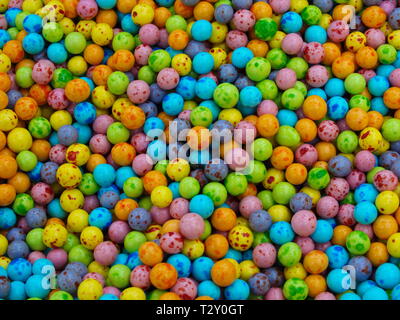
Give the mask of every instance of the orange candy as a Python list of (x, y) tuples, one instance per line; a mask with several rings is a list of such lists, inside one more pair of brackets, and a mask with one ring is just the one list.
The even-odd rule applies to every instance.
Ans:
[(3, 92), (8, 92), (10, 90), (11, 86), (11, 80), (7, 73), (0, 72), (0, 90), (5, 91)]
[(0, 133), (0, 150), (3, 150), (6, 145), (7, 141), (6, 136), (1, 130)]
[(118, 19), (118, 17), (115, 11), (111, 9), (107, 10), (99, 10), (99, 11), (96, 17), (96, 23), (105, 23), (111, 26), (111, 28), (114, 28), (117, 23)]
[(262, 114), (257, 120), (256, 127), (259, 134), (263, 137), (272, 137), (278, 132), (279, 128), (279, 122), (277, 118), (274, 115), (270, 114)]
[(374, 233), (378, 238), (382, 240), (386, 240), (393, 234), (397, 232), (398, 232), (398, 224), (395, 218), (391, 215), (381, 215), (374, 221), (373, 225), (373, 229)]
[(373, 127), (379, 130), (381, 127), (383, 123), (383, 115), (380, 113), (376, 111), (369, 111), (368, 114), (368, 127)]
[(333, 235), (332, 240), (331, 240), (333, 244), (338, 245), (345, 246), (346, 244), (346, 239), (348, 235), (352, 232), (352, 229), (349, 227), (345, 225), (339, 225), (335, 227), (333, 231)]
[(30, 179), (28, 175), (22, 172), (17, 172), (13, 177), (7, 180), (7, 183), (15, 188), (17, 194), (18, 193), (23, 193), (29, 190), (30, 186), (31, 186)]
[(368, 125), (368, 115), (366, 111), (360, 108), (351, 108), (346, 115), (346, 122), (350, 129), (356, 131), (360, 131), (367, 127)]
[(155, 10), (154, 21), (155, 25), (160, 28), (166, 27), (165, 26), (166, 22), (171, 15), (172, 15), (170, 11), (166, 8), (164, 7), (160, 7)]
[(150, 281), (152, 285), (158, 289), (162, 290), (166, 290), (169, 289), (174, 286), (177, 280), (178, 276), (176, 269), (170, 264), (168, 263), (159, 263), (152, 268), (150, 272)]
[(128, 166), (132, 164), (132, 162), (136, 155), (136, 151), (134, 147), (130, 144), (125, 142), (121, 142), (114, 145), (111, 151), (111, 155), (114, 162), (120, 166)]
[(286, 180), (290, 183), (294, 185), (298, 185), (304, 183), (307, 178), (307, 170), (305, 166), (301, 164), (297, 163), (293, 163), (286, 169), (285, 176)]
[(372, 69), (376, 67), (378, 63), (378, 55), (374, 48), (367, 46), (358, 50), (355, 57), (357, 64), (362, 68), (368, 69)]
[(295, 128), (298, 132), (303, 142), (309, 142), (315, 139), (317, 135), (317, 127), (314, 121), (311, 120), (306, 118), (302, 118), (304, 119), (301, 119), (296, 123)]
[(256, 20), (258, 20), (264, 18), (271, 18), (273, 13), (272, 10), (271, 6), (265, 2), (259, 1), (260, 2), (256, 2), (251, 6), (250, 10), (255, 16)]
[(305, 116), (312, 120), (320, 120), (325, 117), (325, 116), (327, 112), (327, 105), (324, 99), (316, 95), (311, 95), (304, 100), (303, 107), (303, 111)]
[(86, 164), (86, 167), (89, 172), (93, 172), (96, 166), (100, 164), (104, 164), (108, 162), (107, 161), (101, 154), (91, 154), (88, 161)]
[(90, 89), (89, 85), (85, 80), (79, 79), (74, 79), (70, 81), (66, 84), (65, 90), (65, 94), (68, 99), (73, 102), (78, 103), (86, 100), (90, 95)]
[(207, 256), (214, 260), (223, 258), (226, 254), (229, 248), (229, 244), (227, 239), (223, 235), (217, 234), (212, 234), (206, 239), (205, 244), (205, 252)]
[(198, 2), (194, 8), (194, 9), (193, 13), (196, 20), (203, 20), (212, 21), (214, 17), (214, 9), (213, 5), (206, 1), (200, 1), (199, 4)]
[(179, 296), (179, 295), (173, 292), (165, 292), (167, 293), (163, 293), (160, 297), (159, 300), (182, 300)]
[(213, 227), (218, 230), (221, 231), (228, 231), (232, 229), (236, 224), (236, 218), (237, 220), (236, 214), (232, 209), (228, 208), (219, 208), (214, 211), (214, 212), (211, 217), (211, 222)]
[(271, 158), (271, 163), (273, 167), (279, 170), (281, 170), (285, 169), (291, 165), (293, 163), (294, 157), (293, 151), (287, 147), (283, 146), (276, 147), (273, 151)]
[(34, 84), (29, 90), (29, 96), (33, 98), (37, 103), (37, 104), (41, 106), (46, 104), (47, 103), (47, 99), (49, 95), (52, 90), (51, 86), (47, 85)]
[(92, 79), (97, 86), (105, 85), (107, 84), (107, 80), (110, 75), (113, 71), (112, 68), (106, 65), (98, 65), (93, 69), (92, 78)]
[(4, 91), (0, 90), (0, 110), (2, 110), (6, 108), (8, 104), (9, 101), (8, 96)]
[(193, 7), (189, 6), (187, 6), (180, 0), (176, 0), (173, 7), (175, 11), (176, 14), (181, 16), (186, 19), (192, 17), (193, 13)]
[(42, 139), (37, 139), (33, 141), (33, 142), (30, 150), (37, 156), (39, 161), (44, 162), (48, 160), (49, 158), (49, 154), (51, 147), (50, 143), (46, 140)]
[(222, 259), (224, 260), (217, 261), (213, 266), (211, 270), (211, 277), (213, 282), (217, 285), (221, 287), (226, 287), (233, 283), (234, 280), (236, 280), (236, 268), (232, 262), (231, 262), (227, 259)]
[(381, 7), (377, 6), (371, 6), (369, 7), (368, 7), (362, 12), (361, 17), (363, 24), (369, 28), (379, 28), (383, 26), (386, 20), (387, 16), (385, 12)]
[(326, 254), (322, 251), (318, 250), (311, 250), (304, 258), (303, 265), (307, 272), (314, 274), (318, 274), (321, 273), (327, 269), (328, 265), (328, 258)]
[(102, 61), (104, 57), (104, 51), (102, 47), (96, 44), (90, 44), (85, 48), (84, 53), (84, 57), (85, 61), (92, 65), (99, 65)]
[(10, 205), (14, 200), (16, 196), (16, 190), (13, 185), (7, 184), (0, 184), (0, 207), (2, 207)]
[(387, 247), (384, 243), (378, 242), (375, 242), (371, 243), (370, 248), (367, 253), (367, 258), (370, 260), (374, 267), (376, 267), (384, 263), (385, 263), (389, 260), (389, 256), (388, 252)]
[(135, 0), (118, 0), (117, 3), (117, 8), (120, 12), (125, 14), (130, 13), (131, 13), (134, 6), (137, 5), (137, 1)]
[(154, 170), (148, 172), (144, 175), (142, 179), (145, 191), (150, 194), (156, 186), (167, 186), (168, 182), (166, 177), (161, 172)]
[(187, 143), (191, 149), (198, 150), (202, 150), (207, 149), (211, 141), (211, 135), (210, 131), (206, 128), (201, 126), (195, 126), (188, 131), (187, 138)]
[(11, 178), (17, 173), (18, 167), (16, 160), (12, 157), (7, 155), (3, 155), (1, 156), (0, 157), (0, 178), (4, 179), (8, 179)]
[(255, 39), (248, 42), (247, 47), (248, 48), (252, 51), (255, 57), (265, 57), (269, 49), (268, 44), (264, 41), (257, 39)]
[(28, 97), (23, 97), (19, 99), (18, 100), (15, 105), (14, 110), (18, 116), (19, 119), (24, 120), (30, 120), (35, 117), (38, 111), (38, 105), (36, 101), (32, 98)]
[(333, 61), (332, 66), (332, 73), (338, 78), (343, 79), (355, 71), (356, 67), (354, 61), (351, 59), (341, 56), (340, 56)]
[(320, 275), (316, 275), (312, 274), (312, 275), (307, 276), (304, 280), (307, 285), (309, 289), (308, 295), (313, 298), (314, 298), (319, 294), (326, 291), (327, 290), (327, 286), (326, 281), (324, 277)]
[(175, 50), (183, 50), (187, 45), (189, 41), (189, 36), (186, 31), (178, 29), (171, 32), (168, 37), (168, 42), (169, 46)]
[(158, 245), (154, 242), (144, 242), (140, 247), (138, 251), (140, 260), (146, 265), (150, 266), (154, 266), (162, 262), (163, 258), (163, 252), (160, 246)]
[(23, 60), (25, 53), (23, 49), (22, 44), (20, 41), (16, 40), (10, 40), (4, 45), (3, 49), (3, 53), (5, 53), (10, 59), (12, 63), (17, 63)]
[(340, 57), (341, 53), (340, 48), (340, 46), (334, 43), (330, 42), (327, 42), (322, 45), (324, 49), (325, 54), (323, 59), (322, 62), (324, 64), (330, 66), (328, 65), (332, 65), (332, 64), (336, 58)]
[(392, 109), (399, 109), (400, 107), (400, 88), (396, 87), (391, 87), (385, 92), (383, 97), (385, 105), (389, 108)]
[(133, 53), (128, 50), (123, 49), (119, 49), (121, 50), (118, 50), (108, 59), (107, 64), (112, 68), (119, 71), (126, 72), (132, 69), (133, 65), (134, 67), (135, 59)]
[(315, 145), (318, 153), (318, 160), (323, 161), (328, 161), (333, 157), (336, 155), (336, 148), (334, 145), (334, 144), (327, 142), (320, 142)]
[(132, 199), (128, 198), (118, 201), (114, 209), (115, 214), (118, 219), (120, 220), (127, 221), (129, 216), (130, 212), (139, 207), (136, 201)]

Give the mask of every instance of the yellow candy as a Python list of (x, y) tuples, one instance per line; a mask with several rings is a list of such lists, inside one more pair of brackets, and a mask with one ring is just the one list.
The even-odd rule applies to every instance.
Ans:
[(380, 132), (376, 128), (372, 127), (368, 127), (361, 131), (361, 132), (359, 136), (359, 144), (361, 148), (361, 149), (365, 150), (374, 151), (379, 149), (381, 145), (383, 138)]
[(189, 74), (192, 68), (192, 62), (189, 56), (185, 54), (178, 54), (173, 57), (173, 58), (171, 62), (171, 65), (173, 69), (177, 71), (180, 76), (184, 76)]
[(266, 176), (263, 182), (262, 183), (265, 189), (267, 189), (272, 190), (274, 186), (280, 182), (284, 181), (284, 171), (273, 168), (269, 169), (268, 168)]
[(97, 107), (101, 109), (106, 109), (111, 108), (115, 101), (115, 96), (110, 92), (103, 86), (98, 86), (93, 90), (92, 95), (92, 101), (95, 105)]
[[(291, 0), (290, 3), (291, 3), (290, 8), (290, 10), (295, 12), (297, 13), (301, 13), (302, 10), (309, 5), (308, 1), (306, 0)], [(346, 1), (348, 0), (344, 0)]]
[(93, 28), (96, 26), (96, 22), (92, 20), (80, 20), (76, 26), (76, 31), (77, 31), (82, 34), (83, 34), (86, 39), (89, 40), (91, 36)]
[(393, 46), (394, 46), (396, 50), (400, 50), (400, 30), (396, 30), (389, 34), (388, 39), (388, 43)]
[(59, 23), (64, 34), (67, 35), (75, 31), (75, 23), (70, 18), (64, 17)]
[(218, 22), (214, 21), (216, 22), (212, 22), (212, 33), (210, 38), (209, 41), (214, 44), (223, 43), (229, 30), (227, 25), (226, 24), (222, 24)]
[(113, 31), (109, 24), (104, 23), (100, 23), (93, 27), (91, 34), (92, 39), (94, 43), (99, 45), (101, 46), (105, 46), (109, 44), (113, 38)]
[(221, 65), (226, 63), (227, 58), (227, 54), (226, 51), (221, 48), (215, 47), (208, 52), (212, 55), (212, 56), (214, 60), (214, 70), (218, 69)]
[(202, 256), (204, 252), (204, 244), (199, 240), (184, 240), (184, 245), (182, 251), (182, 253), (188, 257), (189, 259), (193, 260)]
[(141, 26), (152, 22), (154, 17), (154, 12), (153, 8), (149, 5), (144, 3), (142, 3), (135, 6), (132, 11), (132, 18), (134, 23)]
[(109, 271), (109, 267), (107, 266), (102, 265), (96, 261), (92, 261), (88, 266), (88, 271), (89, 273), (93, 273), (93, 272), (101, 274), (104, 278), (107, 278)]
[(310, 196), (312, 200), (312, 205), (315, 206), (321, 197), (321, 195), (320, 191), (314, 189), (310, 187), (306, 186), (301, 189), (300, 192), (303, 192)]
[(80, 236), (80, 240), (83, 246), (87, 248), (88, 249), (93, 250), (96, 246), (102, 242), (103, 242), (103, 232), (98, 227), (92, 226), (88, 226), (82, 230), (82, 232)]
[(389, 238), (387, 242), (387, 248), (390, 255), (395, 258), (400, 258), (400, 233), (393, 233)]
[(127, 107), (132, 106), (133, 106), (133, 103), (127, 98), (119, 98), (113, 103), (112, 108), (112, 114), (116, 120), (117, 119), (119, 121), (121, 120), (121, 116), (123, 112)]
[(356, 52), (361, 48), (365, 46), (366, 42), (366, 36), (361, 32), (357, 31), (351, 33), (346, 37), (346, 41), (345, 42), (346, 46), (350, 51), (355, 53)]
[(67, 240), (68, 232), (66, 228), (59, 224), (49, 224), (44, 228), (43, 235), (43, 242), (47, 247), (52, 248), (56, 248), (61, 247), (65, 244)]
[(6, 237), (1, 234), (0, 235), (0, 256), (4, 255), (7, 251), (8, 245), (8, 241)]
[(54, 130), (58, 131), (62, 126), (67, 125), (71, 125), (72, 123), (72, 117), (70, 113), (68, 111), (64, 110), (58, 110), (51, 115), (49, 120), (51, 125)]
[(144, 292), (141, 288), (135, 287), (131, 287), (124, 290), (123, 290), (120, 296), (120, 300), (146, 300), (146, 296)]
[(241, 269), (239, 264), (236, 260), (231, 258), (227, 258), (227, 260), (228, 260), (235, 266), (236, 270), (236, 278), (240, 278), (241, 273)]
[(7, 143), (9, 148), (13, 151), (18, 153), (19, 152), (23, 151), (28, 150), (31, 148), (32, 144), (32, 137), (28, 130), (24, 128), (18, 128), (18, 127), (10, 131), (10, 132), (7, 137)]
[(83, 207), (84, 201), (84, 197), (81, 191), (77, 189), (73, 189), (69, 190), (65, 190), (61, 195), (60, 198), (60, 204), (63, 209), (68, 212), (72, 212), (72, 211)]
[(241, 226), (250, 227), (250, 225), (249, 220), (241, 216), (242, 217), (238, 217), (236, 221), (236, 225)]
[(65, 163), (60, 166), (57, 170), (56, 175), (57, 180), (60, 185), (65, 188), (73, 188), (77, 187), (80, 183), (82, 179), (82, 173), (81, 171), (76, 165), (68, 163)]
[(80, 301), (81, 300), (97, 300), (101, 297), (103, 290), (101, 283), (97, 280), (90, 278), (81, 282), (78, 288), (77, 295)]
[(0, 267), (4, 267), (2, 268), (7, 269), (9, 264), (11, 261), (12, 260), (7, 257), (3, 256), (1, 257), (0, 258)]
[(173, 199), (173, 195), (171, 189), (165, 186), (158, 186), (153, 189), (150, 196), (151, 200), (151, 201), (155, 206), (161, 208), (165, 208), (169, 206)]
[(0, 72), (8, 73), (7, 72), (11, 69), (11, 61), (9, 57), (5, 54), (4, 53), (0, 53)]
[(161, 234), (161, 229), (163, 228), (159, 225), (150, 225), (145, 231), (144, 233), (148, 241), (152, 241), (156, 239), (160, 238)]
[(82, 232), (83, 229), (89, 225), (89, 214), (84, 210), (82, 209), (78, 209), (73, 211), (68, 215), (67, 222), (67, 226), (69, 230), (69, 231), (78, 233)]
[(68, 147), (67, 151), (66, 152), (66, 158), (67, 162), (73, 164), (77, 166), (81, 166), (86, 164), (87, 163), (89, 159), (91, 154), (90, 150), (87, 146), (83, 144), (75, 143)]
[(243, 117), (241, 113), (238, 109), (232, 109), (234, 108), (230, 109), (226, 109), (222, 110), (219, 114), (219, 120), (225, 120), (230, 122), (235, 126), (241, 121)]
[(284, 275), (286, 279), (287, 280), (292, 278), (296, 278), (304, 280), (306, 278), (307, 274), (307, 273), (302, 264), (301, 263), (297, 263), (297, 264), (291, 267), (288, 267), (284, 268)]
[(9, 0), (0, 0), (0, 13), (4, 13), (8, 8), (8, 6)]
[(379, 212), (383, 214), (392, 214), (398, 209), (399, 205), (399, 198), (397, 194), (395, 192), (391, 191), (382, 191), (377, 197), (375, 201), (375, 204)]
[(260, 270), (252, 260), (244, 260), (239, 264), (240, 268), (240, 279), (247, 281), (254, 275), (260, 272)]
[(322, 28), (327, 29), (333, 20), (332, 16), (326, 13), (324, 15), (323, 13), (319, 23), (319, 26), (324, 27)]
[(190, 166), (187, 160), (180, 158), (175, 158), (168, 163), (167, 168), (167, 174), (170, 179), (176, 181), (180, 181), (184, 178), (190, 175)]
[(287, 206), (281, 205), (272, 205), (268, 210), (273, 222), (283, 221), (290, 222), (292, 214), (291, 213)]
[(85, 61), (83, 57), (79, 56), (74, 56), (76, 57), (73, 57), (68, 61), (67, 66), (68, 70), (70, 70), (73, 75), (77, 76), (81, 76), (85, 74), (88, 68), (87, 62)]
[(42, 0), (24, 0), (22, 4), (22, 9), (24, 12), (28, 12), (32, 14), (33, 14), (37, 11), (43, 7), (43, 5)]
[(231, 229), (231, 230), (228, 235), (228, 238), (230, 246), (234, 249), (240, 251), (245, 251), (251, 248), (253, 241), (254, 237), (252, 231), (247, 227), (238, 225)]
[(13, 110), (9, 109), (4, 109), (0, 111), (0, 130), (3, 131), (9, 131), (13, 129), (17, 126), (18, 122), (18, 117), (16, 113)]
[(281, 43), (284, 38), (285, 38), (286, 34), (284, 32), (280, 31), (279, 30), (269, 42), (269, 46), (272, 48), (279, 48), (281, 47)]

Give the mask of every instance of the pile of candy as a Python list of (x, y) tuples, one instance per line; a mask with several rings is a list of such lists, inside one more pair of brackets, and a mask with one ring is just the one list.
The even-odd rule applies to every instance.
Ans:
[(0, 0), (0, 298), (13, 300), (34, 299), (65, 300), (215, 299), (316, 300), (400, 300), (400, 183), (400, 4), (395, 0), (77, 0)]

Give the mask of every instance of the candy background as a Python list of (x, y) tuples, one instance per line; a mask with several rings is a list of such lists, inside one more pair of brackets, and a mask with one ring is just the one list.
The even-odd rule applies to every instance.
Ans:
[(0, 0), (0, 299), (9, 300), (221, 300), (400, 300), (400, 183), (400, 0), (206, 0)]

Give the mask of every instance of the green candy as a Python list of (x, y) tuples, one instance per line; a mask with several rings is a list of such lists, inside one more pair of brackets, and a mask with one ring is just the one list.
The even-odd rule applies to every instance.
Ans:
[(108, 274), (108, 278), (113, 286), (114, 286), (120, 289), (123, 289), (128, 287), (130, 282), (130, 275), (131, 271), (128, 266), (122, 264), (118, 264), (111, 267)]
[(200, 192), (200, 183), (195, 178), (191, 177), (185, 177), (180, 181), (179, 186), (179, 192), (182, 197), (187, 199), (191, 199), (192, 198)]
[(71, 262), (80, 262), (87, 266), (88, 265), (93, 261), (93, 252), (82, 245), (78, 245), (73, 247), (69, 252), (68, 257), (68, 261)]
[(58, 292), (54, 292), (50, 297), (49, 300), (74, 300), (73, 296), (69, 293), (65, 291), (56, 291)]
[(266, 79), (257, 83), (256, 86), (260, 91), (264, 100), (274, 100), (278, 95), (278, 88), (275, 82), (271, 80), (267, 79)]
[(107, 85), (110, 92), (116, 95), (121, 95), (125, 93), (127, 89), (130, 82), (128, 76), (124, 73), (120, 71), (116, 71), (112, 73), (108, 77), (107, 81)]
[(161, 290), (159, 289), (155, 289), (148, 293), (147, 298), (149, 300), (160, 300), (160, 298), (163, 294), (167, 292), (168, 291)]
[(271, 207), (276, 203), (273, 197), (272, 191), (268, 190), (263, 190), (258, 193), (257, 196), (260, 200), (262, 204), (264, 210), (268, 210)]
[(67, 51), (72, 54), (77, 54), (75, 55), (82, 53), (86, 47), (86, 40), (83, 34), (82, 34), (78, 32), (70, 32), (65, 38), (64, 44)]
[(383, 123), (381, 131), (383, 136), (386, 140), (390, 142), (394, 142), (400, 140), (400, 119), (394, 118), (387, 120)]
[(154, 168), (154, 170), (159, 171), (164, 174), (166, 173), (166, 171), (169, 161), (167, 159), (163, 159), (165, 160), (162, 160), (158, 162), (157, 163)]
[(224, 183), (227, 191), (233, 196), (237, 196), (245, 192), (247, 188), (248, 184), (246, 177), (246, 176), (241, 173), (237, 172), (230, 172), (225, 179)]
[(345, 130), (338, 135), (336, 143), (339, 150), (344, 153), (351, 153), (357, 148), (358, 144), (358, 139), (357, 135), (353, 131), (347, 130)]
[(349, 204), (356, 205), (356, 200), (355, 202), (354, 194), (353, 192), (349, 192), (346, 196), (340, 203), (341, 205), (344, 204)]
[(355, 95), (350, 99), (349, 104), (350, 108), (360, 108), (365, 111), (368, 112), (370, 108), (371, 104), (370, 100), (366, 97), (362, 95)]
[(346, 241), (346, 246), (349, 252), (354, 255), (363, 255), (369, 250), (371, 242), (367, 234), (361, 231), (353, 231), (347, 236)]
[(286, 66), (286, 67), (291, 69), (296, 73), (297, 79), (304, 79), (308, 70), (309, 67), (307, 62), (302, 58), (298, 57), (294, 57), (290, 59)]
[(391, 64), (395, 62), (397, 58), (397, 53), (396, 48), (389, 44), (382, 44), (377, 48), (378, 59), (381, 64)]
[(299, 109), (302, 105), (304, 101), (304, 97), (305, 97), (302, 92), (297, 89), (293, 88), (291, 88), (284, 91), (281, 98), (281, 102), (284, 108), (286, 108), (290, 110), (295, 110)]
[(288, 300), (304, 300), (307, 298), (308, 294), (308, 288), (307, 284), (303, 280), (296, 278), (291, 278), (286, 281), (283, 287), (283, 291), (284, 297)]
[(263, 18), (259, 20), (255, 24), (254, 28), (256, 37), (261, 40), (265, 41), (269, 41), (274, 37), (278, 30), (278, 26), (276, 22), (273, 19), (269, 18)]
[(301, 140), (300, 136), (297, 130), (290, 126), (285, 126), (280, 126), (276, 136), (276, 140), (279, 145), (290, 147), (293, 147), (298, 146)]
[(280, 182), (273, 187), (272, 196), (276, 203), (285, 205), (289, 203), (291, 198), (296, 194), (296, 190), (294, 186), (291, 184), (287, 182)]
[(122, 143), (120, 142), (125, 142), (129, 139), (130, 133), (130, 131), (120, 122), (113, 122), (107, 129), (107, 139), (113, 144)]
[(114, 51), (121, 50), (126, 50), (131, 51), (134, 49), (135, 45), (135, 39), (133, 35), (127, 32), (119, 32), (119, 33), (115, 35), (112, 41), (112, 46)]
[(215, 206), (219, 206), (223, 204), (226, 201), (227, 197), (227, 191), (224, 185), (218, 182), (211, 182), (207, 184), (203, 188), (202, 192), (205, 196), (206, 195), (211, 198)]
[(317, 6), (313, 5), (308, 5), (302, 10), (301, 15), (303, 21), (309, 25), (314, 25), (318, 24), (322, 16), (322, 12), (321, 11)]
[(155, 72), (148, 66), (143, 66), (139, 69), (138, 74), (138, 79), (144, 81), (150, 85), (155, 82), (156, 76)]
[(265, 179), (267, 172), (266, 166), (263, 162), (256, 160), (251, 160), (249, 163), (248, 167), (245, 169), (243, 173), (245, 174), (248, 181), (255, 184), (260, 183)]
[(69, 81), (70, 81), (74, 78), (73, 77), (72, 73), (68, 70), (64, 68), (59, 68), (54, 71), (53, 76), (51, 83), (52, 87), (57, 88), (65, 88), (65, 87)]
[(100, 187), (96, 182), (92, 173), (85, 173), (82, 177), (82, 178), (81, 182), (79, 186), (79, 190), (85, 195), (92, 195), (96, 194)]
[(302, 256), (302, 252), (300, 246), (293, 242), (289, 242), (284, 244), (279, 248), (278, 255), (278, 259), (281, 264), (286, 267), (291, 267), (299, 263)]
[(282, 49), (278, 48), (274, 48), (270, 50), (267, 55), (267, 58), (270, 63), (272, 67), (272, 69), (278, 70), (283, 68), (287, 65), (288, 61), (288, 57), (284, 51)]
[(32, 198), (29, 194), (24, 193), (20, 193), (19, 195), (18, 193), (14, 201), (12, 208), (15, 212), (16, 213), (22, 216), (25, 216), (28, 211), (33, 208), (35, 204)]
[(154, 72), (158, 72), (164, 69), (169, 67), (171, 62), (171, 58), (168, 52), (160, 49), (161, 50), (156, 50), (151, 53), (148, 60), (148, 64), (150, 67)]
[(62, 28), (59, 23), (55, 22), (49, 22), (44, 25), (42, 30), (42, 34), (45, 40), (52, 43), (59, 42), (63, 38), (64, 34)]
[(17, 155), (16, 160), (19, 168), (23, 171), (28, 172), (34, 169), (37, 164), (38, 160), (36, 155), (32, 152), (27, 150), (23, 151), (22, 151)]
[(273, 151), (273, 148), (271, 143), (268, 139), (262, 138), (258, 138), (253, 141), (251, 147), (251, 151), (254, 156), (255, 159), (260, 161), (264, 161), (268, 160), (271, 156)]
[(31, 250), (38, 251), (42, 251), (46, 249), (46, 245), (43, 242), (43, 231), (45, 231), (41, 228), (36, 228), (29, 231), (26, 237), (26, 242)]
[(209, 220), (204, 220), (204, 229), (203, 233), (200, 237), (201, 242), (202, 241), (205, 241), (210, 235), (212, 232), (212, 228), (211, 224)]
[(143, 191), (143, 183), (141, 179), (137, 177), (130, 177), (124, 182), (123, 186), (123, 190), (125, 194), (129, 197), (136, 198), (142, 195)]
[(260, 244), (265, 243), (271, 243), (271, 240), (267, 232), (258, 232), (254, 233), (254, 238), (252, 246), (254, 248)]
[(353, 95), (355, 95), (359, 94), (365, 89), (366, 85), (366, 81), (363, 75), (362, 75), (358, 73), (353, 73), (349, 75), (348, 75), (345, 80), (344, 82), (344, 86), (347, 92)]
[(309, 171), (307, 182), (311, 188), (318, 190), (319, 190), (323, 189), (327, 187), (330, 181), (330, 177), (328, 172), (326, 169), (322, 168), (314, 168)]
[(50, 123), (46, 118), (42, 117), (35, 117), (29, 122), (28, 129), (32, 136), (38, 139), (42, 139), (48, 137), (50, 134), (52, 129)]
[(207, 127), (212, 123), (213, 117), (212, 113), (210, 109), (204, 106), (198, 106), (193, 109), (190, 114), (190, 120), (194, 127), (195, 126), (200, 126)]
[(238, 90), (233, 84), (229, 83), (222, 83), (217, 86), (214, 91), (213, 96), (214, 101), (222, 108), (232, 108), (238, 103), (239, 99), (239, 92)]
[(20, 67), (16, 72), (15, 78), (17, 85), (23, 88), (28, 88), (32, 86), (35, 83), (33, 79), (32, 78), (32, 69), (28, 67)]
[(71, 233), (68, 233), (66, 242), (63, 247), (63, 248), (66, 252), (70, 252), (72, 248), (80, 244), (80, 242), (79, 238), (75, 235)]
[(170, 33), (175, 30), (184, 30), (184, 32), (187, 28), (187, 21), (181, 16), (176, 14), (171, 16), (167, 19), (166, 24), (165, 26), (168, 33)]
[(126, 252), (131, 253), (137, 251), (138, 251), (140, 246), (147, 241), (147, 240), (144, 234), (138, 231), (133, 231), (129, 233), (125, 236), (124, 243), (124, 248), (128, 251)]
[(271, 71), (271, 66), (270, 62), (266, 59), (261, 57), (253, 57), (246, 65), (246, 74), (251, 80), (256, 81), (261, 81), (267, 78), (269, 75)]
[(138, 203), (140, 208), (145, 208), (143, 209), (150, 210), (152, 208), (153, 204), (152, 204), (150, 196), (144, 196), (146, 197), (142, 197), (139, 201), (139, 203)]

